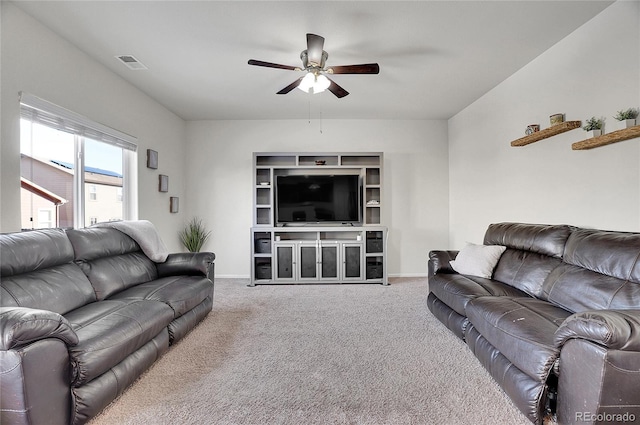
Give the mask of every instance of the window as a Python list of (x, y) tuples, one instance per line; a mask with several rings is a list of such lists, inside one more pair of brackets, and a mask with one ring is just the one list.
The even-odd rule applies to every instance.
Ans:
[(38, 209), (38, 219), (37, 224), (39, 228), (50, 228), (54, 227), (53, 213), (53, 209)]
[(89, 189), (89, 200), (93, 201), (97, 201), (97, 186), (93, 184), (90, 184), (88, 185)]
[[(136, 165), (136, 138), (94, 122), (84, 117), (28, 94), (21, 92), (21, 173), (22, 225), (23, 229), (50, 227), (80, 227), (106, 221), (137, 218)], [(51, 212), (48, 218), (42, 215), (45, 210)]]

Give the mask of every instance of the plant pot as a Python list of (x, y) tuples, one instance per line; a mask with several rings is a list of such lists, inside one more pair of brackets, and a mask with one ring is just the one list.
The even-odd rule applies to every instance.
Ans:
[(628, 128), (632, 127), (636, 125), (636, 119), (627, 119), (625, 120), (626, 128)]
[(597, 129), (595, 130), (591, 130), (592, 136), (593, 137), (597, 137), (602, 135), (602, 131), (601, 129)]

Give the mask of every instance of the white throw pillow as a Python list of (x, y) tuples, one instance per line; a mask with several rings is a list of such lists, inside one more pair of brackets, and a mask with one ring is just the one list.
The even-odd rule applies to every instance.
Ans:
[(501, 256), (506, 249), (506, 246), (492, 245), (480, 245), (469, 243), (458, 253), (455, 260), (450, 261), (450, 264), (455, 271), (461, 274), (471, 275), (486, 278), (491, 278), (495, 267)]

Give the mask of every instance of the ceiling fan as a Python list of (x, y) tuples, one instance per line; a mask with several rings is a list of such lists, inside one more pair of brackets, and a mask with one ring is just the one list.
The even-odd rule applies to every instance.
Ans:
[(302, 67), (297, 67), (250, 59), (247, 64), (258, 66), (288, 70), (299, 71), (304, 71), (305, 75), (276, 93), (279, 94), (287, 94), (296, 87), (308, 93), (319, 93), (327, 89), (340, 99), (350, 93), (327, 77), (327, 74), (379, 74), (379, 65), (376, 63), (353, 65), (325, 67), (325, 63), (328, 57), (328, 53), (323, 50), (324, 42), (324, 38), (318, 35), (312, 34), (307, 34), (307, 49), (302, 51), (300, 55), (302, 62)]

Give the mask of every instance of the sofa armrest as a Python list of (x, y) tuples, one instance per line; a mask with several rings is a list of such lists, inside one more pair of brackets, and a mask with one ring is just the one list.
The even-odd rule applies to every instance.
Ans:
[(0, 312), (0, 350), (10, 350), (20, 346), (26, 345), (39, 340), (50, 338), (56, 338), (61, 340), (68, 346), (72, 346), (78, 344), (78, 337), (67, 320), (59, 314), (51, 311), (19, 307), (1, 307)]
[(428, 269), (428, 276), (432, 276), (438, 273), (455, 273), (449, 262), (455, 259), (459, 251), (457, 250), (433, 250), (429, 252)]
[(585, 339), (610, 349), (615, 349), (625, 351), (640, 351), (640, 310), (636, 309), (628, 310), (595, 310), (576, 313), (568, 317), (555, 332), (555, 346), (560, 347), (570, 339), (577, 338)]
[(165, 262), (157, 264), (157, 270), (160, 277), (182, 275), (200, 275), (209, 278), (213, 278), (213, 271), (215, 254), (210, 252), (201, 252), (193, 253), (190, 252), (186, 253), (177, 253), (169, 254)]

